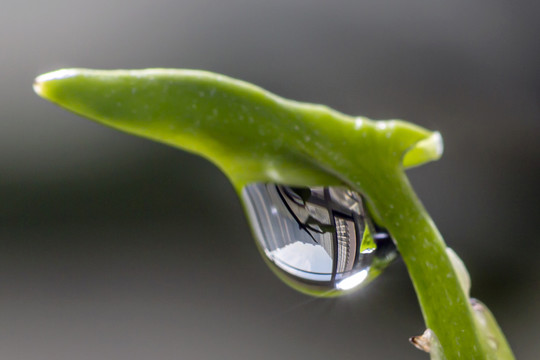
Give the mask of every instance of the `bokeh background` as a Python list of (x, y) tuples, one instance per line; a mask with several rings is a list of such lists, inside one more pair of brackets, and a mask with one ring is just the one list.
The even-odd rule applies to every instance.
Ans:
[(398, 260), (379, 280), (360, 292), (342, 299), (311, 299), (284, 286), (265, 266), (256, 249), (239, 202), (227, 179), (211, 164), (192, 155), (97, 125), (45, 102), (31, 91), (34, 76), (63, 67), (118, 68), (168, 67), (206, 69), (247, 80), (288, 98), (326, 104), (346, 113), (379, 119), (402, 118), (442, 132), (446, 148), (442, 160), (408, 172), (419, 194), (447, 241), (463, 258), (473, 278), (472, 295), (484, 301), (496, 315), (519, 359), (536, 359), (540, 350), (539, 210), (540, 158), (540, 25), (538, 1), (401, 1), (213, 0), (27, 1), (3, 0), (0, 23), (0, 358), (14, 360), (63, 359), (428, 359), (406, 341), (425, 329), (404, 264)]

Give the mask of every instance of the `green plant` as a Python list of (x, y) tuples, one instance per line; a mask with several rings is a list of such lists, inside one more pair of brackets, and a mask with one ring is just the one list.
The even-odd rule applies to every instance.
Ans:
[(216, 164), (229, 178), (239, 194), (246, 185), (256, 182), (268, 182), (298, 186), (345, 186), (362, 194), (367, 201), (371, 213), (391, 234), (407, 267), (418, 297), (428, 331), (424, 337), (414, 337), (414, 343), (431, 353), (432, 359), (512, 359), (513, 355), (494, 319), (485, 306), (469, 298), (470, 281), (465, 267), (454, 252), (447, 248), (440, 234), (413, 191), (403, 170), (439, 158), (442, 154), (442, 141), (440, 135), (409, 123), (396, 120), (375, 122), (361, 117), (350, 117), (323, 106), (300, 103), (283, 99), (250, 84), (204, 71), (155, 69), (131, 71), (105, 71), (70, 69), (48, 73), (37, 78), (34, 87), (39, 95), (72, 111), (114, 128), (161, 142), (201, 155)]

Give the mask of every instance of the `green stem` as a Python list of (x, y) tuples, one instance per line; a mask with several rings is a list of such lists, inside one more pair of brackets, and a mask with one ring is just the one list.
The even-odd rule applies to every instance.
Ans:
[(446, 359), (486, 359), (481, 339), (479, 335), (467, 294), (463, 290), (451, 261), (446, 251), (446, 246), (439, 232), (417, 197), (404, 174), (400, 174), (399, 181), (387, 185), (394, 189), (393, 193), (376, 193), (377, 198), (373, 198), (383, 222), (394, 238), (408, 270), (418, 297), (426, 325), (435, 333), (441, 345)]

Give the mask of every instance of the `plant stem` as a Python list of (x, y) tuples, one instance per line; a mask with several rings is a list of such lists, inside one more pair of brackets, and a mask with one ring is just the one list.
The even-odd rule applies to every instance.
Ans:
[(64, 69), (37, 77), (34, 88), (40, 95), (73, 111), (109, 126), (193, 152), (212, 160), (229, 176), (237, 190), (252, 182), (270, 182), (301, 186), (338, 185), (345, 184), (365, 195), (373, 214), (393, 237), (408, 269), (418, 297), (426, 325), (437, 336), (445, 359), (484, 359), (511, 360), (513, 355), (494, 318), (483, 305), (471, 306), (467, 291), (463, 288), (440, 233), (416, 196), (402, 168), (415, 166), (440, 157), (442, 150), (440, 135), (402, 121), (383, 121), (375, 123), (364, 118), (352, 118), (325, 107), (285, 100), (252, 85), (217, 74), (192, 70), (152, 69), (136, 71), (102, 71), (79, 69)]
[(406, 265), (419, 300), (426, 326), (435, 333), (441, 345), (446, 359), (486, 359), (478, 328), (467, 296), (460, 285), (458, 277), (446, 252), (446, 246), (438, 230), (414, 192), (405, 174), (400, 171), (393, 177), (385, 178), (397, 180), (384, 186), (394, 191), (371, 192), (372, 200), (384, 224), (392, 235)]

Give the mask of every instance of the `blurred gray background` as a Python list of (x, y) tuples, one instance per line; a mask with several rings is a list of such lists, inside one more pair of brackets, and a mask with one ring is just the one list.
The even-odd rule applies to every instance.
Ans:
[(419, 194), (447, 241), (467, 263), (473, 280), (472, 295), (484, 301), (496, 315), (519, 359), (536, 359), (540, 350), (540, 302), (538, 210), (540, 175), (540, 15), (538, 1), (391, 1), (217, 0), (26, 1), (4, 0), (0, 17), (0, 354), (1, 360), (190, 359), (428, 359), (406, 341), (425, 329), (404, 264), (398, 260), (380, 279), (359, 293), (338, 300), (312, 299), (287, 288), (266, 268), (256, 249), (238, 199), (224, 175), (206, 161), (180, 151), (105, 128), (49, 104), (31, 92), (35, 75), (63, 67), (118, 68), (168, 67), (206, 69), (247, 80), (288, 98), (326, 104), (346, 113), (379, 119), (402, 118), (443, 133), (446, 153), (440, 161), (408, 172)]

